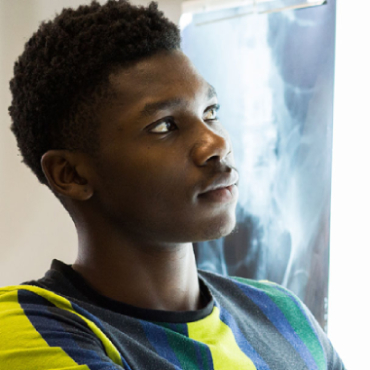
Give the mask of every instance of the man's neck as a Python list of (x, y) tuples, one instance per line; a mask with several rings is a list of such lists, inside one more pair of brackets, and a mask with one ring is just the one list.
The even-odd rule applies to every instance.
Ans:
[(201, 308), (199, 283), (192, 243), (161, 247), (150, 245), (135, 245), (131, 242), (117, 240), (117, 238), (105, 237), (100, 240), (99, 236), (79, 233), (79, 252), (77, 260), (72, 267), (85, 278), (88, 283), (101, 294), (118, 301), (142, 308), (171, 311), (189, 311)]

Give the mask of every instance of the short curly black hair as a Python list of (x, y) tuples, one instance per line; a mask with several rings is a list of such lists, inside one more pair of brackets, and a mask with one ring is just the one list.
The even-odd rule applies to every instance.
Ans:
[(31, 168), (41, 183), (48, 184), (41, 167), (41, 156), (50, 149), (80, 150), (91, 154), (96, 153), (99, 143), (97, 131), (99, 124), (96, 113), (100, 103), (107, 95), (109, 89), (108, 76), (117, 67), (126, 66), (164, 50), (168, 51), (180, 49), (181, 38), (179, 29), (159, 11), (157, 3), (151, 2), (147, 7), (131, 5), (128, 0), (110, 0), (103, 5), (94, 0), (88, 5), (81, 6), (76, 9), (64, 9), (53, 21), (43, 22), (27, 43), (24, 51), (15, 64), (13, 79), (9, 82), (13, 98), (9, 111), (12, 121), (11, 129), (15, 135), (24, 163)]

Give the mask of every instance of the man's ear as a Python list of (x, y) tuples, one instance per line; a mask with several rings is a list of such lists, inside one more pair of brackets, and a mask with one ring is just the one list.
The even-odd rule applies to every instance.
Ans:
[(81, 153), (73, 152), (66, 150), (50, 150), (41, 157), (41, 166), (50, 186), (56, 193), (72, 199), (84, 201), (90, 199), (93, 194), (93, 188), (89, 176), (89, 172), (88, 162), (85, 154)]

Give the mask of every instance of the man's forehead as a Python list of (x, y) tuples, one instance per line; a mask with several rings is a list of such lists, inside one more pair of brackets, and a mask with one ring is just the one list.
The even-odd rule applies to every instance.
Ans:
[(211, 99), (217, 95), (214, 87), (205, 81), (203, 77), (199, 74), (186, 56), (181, 53), (167, 53), (154, 56), (138, 63), (130, 67), (119, 70), (110, 76), (110, 82), (117, 98), (117, 105), (135, 106), (140, 103), (140, 109), (144, 115), (149, 115), (158, 110), (174, 107), (187, 99)]
[[(150, 116), (157, 112), (157, 111), (164, 110), (177, 107), (183, 105), (188, 105), (186, 99), (179, 97), (172, 97), (174, 98), (158, 100), (153, 102), (147, 102), (144, 106), (140, 113), (141, 116)], [(210, 100), (217, 96), (216, 92), (213, 86), (207, 83), (208, 89), (206, 95), (207, 99)]]
[(176, 84), (182, 84), (189, 80), (197, 84), (205, 82), (191, 62), (181, 51), (173, 51), (171, 52), (161, 52), (137, 62), (128, 67), (118, 68), (109, 76), (109, 82), (116, 92), (120, 93), (124, 93), (129, 90), (135, 90), (151, 88), (158, 88), (162, 86), (168, 86)]

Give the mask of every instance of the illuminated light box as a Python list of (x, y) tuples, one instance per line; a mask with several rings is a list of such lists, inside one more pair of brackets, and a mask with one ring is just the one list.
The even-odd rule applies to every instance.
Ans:
[(322, 326), (326, 327), (329, 257), (329, 237), (331, 180), (335, 29), (335, 1), (275, 0), (271, 1), (191, 1), (184, 3), (181, 25), (183, 41), (182, 48), (208, 82), (216, 88), (221, 106), (220, 120), (230, 135), (237, 167), (240, 173), (239, 198), (237, 209), (237, 226), (234, 232), (224, 238), (207, 242), (194, 243), (199, 268), (224, 274), (256, 279), (267, 279), (283, 285), (295, 292), (309, 307)]

